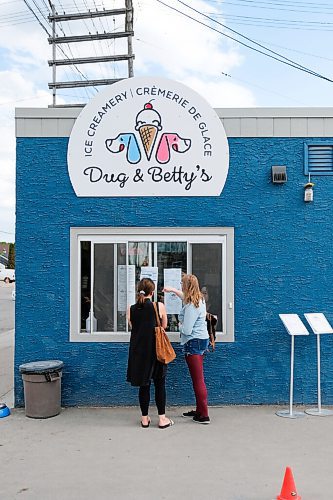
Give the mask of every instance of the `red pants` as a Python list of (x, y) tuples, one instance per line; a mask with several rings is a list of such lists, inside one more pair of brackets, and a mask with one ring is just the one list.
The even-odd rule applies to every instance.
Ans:
[(195, 354), (187, 354), (185, 357), (188, 366), (192, 381), (194, 391), (196, 399), (196, 412), (202, 417), (208, 417), (207, 396), (207, 390), (204, 378), (203, 365), (203, 355)]

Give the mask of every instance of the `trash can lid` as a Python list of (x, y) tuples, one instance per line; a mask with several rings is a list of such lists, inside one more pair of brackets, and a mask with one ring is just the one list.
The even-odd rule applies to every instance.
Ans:
[(19, 368), (20, 373), (31, 374), (41, 374), (51, 372), (62, 369), (64, 365), (63, 361), (57, 360), (49, 360), (47, 361), (39, 361), (27, 363), (20, 365)]

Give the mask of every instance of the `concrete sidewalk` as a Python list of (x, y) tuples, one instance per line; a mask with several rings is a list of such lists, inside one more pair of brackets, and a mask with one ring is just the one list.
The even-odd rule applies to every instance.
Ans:
[(210, 408), (212, 423), (206, 427), (180, 416), (184, 408), (174, 407), (167, 413), (175, 420), (175, 426), (164, 430), (158, 429), (155, 409), (151, 410), (152, 426), (143, 430), (139, 425), (139, 413), (137, 408), (65, 408), (60, 415), (46, 420), (28, 419), (23, 410), (13, 410), (11, 415), (0, 420), (1, 499), (50, 500), (122, 499), (127, 500), (194, 500), (273, 500), (280, 492), (286, 465), (292, 467), (298, 494), (305, 500), (325, 500), (333, 498), (333, 417), (324, 418), (309, 416), (295, 420), (280, 418), (275, 415), (276, 407), (236, 407)]

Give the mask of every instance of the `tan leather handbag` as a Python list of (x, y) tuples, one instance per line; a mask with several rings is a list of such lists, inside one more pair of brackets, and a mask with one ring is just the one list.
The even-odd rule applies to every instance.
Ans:
[(168, 364), (176, 358), (176, 354), (163, 327), (161, 325), (158, 310), (157, 304), (154, 302), (153, 304), (155, 312), (157, 326), (155, 328), (156, 346), (156, 350), (157, 360), (164, 364)]

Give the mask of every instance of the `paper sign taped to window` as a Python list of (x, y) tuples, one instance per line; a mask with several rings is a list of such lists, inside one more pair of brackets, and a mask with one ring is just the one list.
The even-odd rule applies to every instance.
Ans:
[(142, 268), (141, 266), (140, 279), (141, 281), (143, 278), (147, 278), (151, 279), (154, 283), (155, 285), (155, 289), (157, 289), (158, 277), (158, 267), (147, 266), (143, 266)]
[(128, 305), (131, 305), (135, 303), (136, 294), (135, 291), (135, 265), (118, 265), (118, 312), (126, 312)]
[[(173, 268), (169, 269), (164, 269), (164, 287), (172, 287), (177, 289), (181, 289), (181, 278), (182, 268)], [(180, 298), (176, 294), (172, 293), (164, 293), (164, 303), (166, 308), (167, 314), (179, 314), (182, 306), (182, 302)]]

